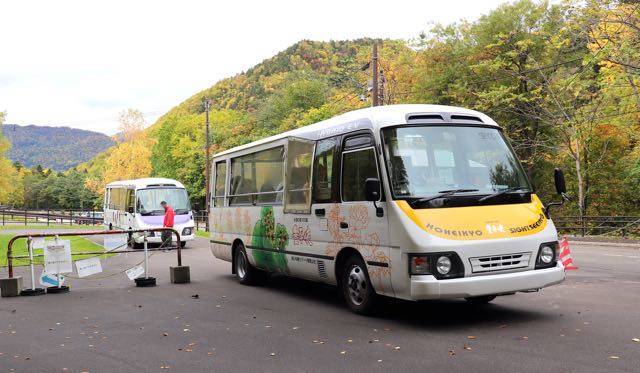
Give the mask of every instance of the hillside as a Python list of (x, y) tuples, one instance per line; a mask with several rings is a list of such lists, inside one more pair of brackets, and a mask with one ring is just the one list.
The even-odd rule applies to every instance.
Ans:
[[(604, 5), (571, 1), (555, 4), (525, 0), (502, 5), (476, 21), (437, 26), (411, 40), (377, 40), (380, 46), (380, 66), (384, 73), (383, 104), (422, 103), (455, 105), (483, 111), (497, 121), (509, 138), (536, 190), (545, 202), (558, 199), (553, 192), (553, 168), (560, 167), (565, 170), (569, 192), (576, 199), (563, 207), (563, 214), (589, 215), (636, 214), (640, 211), (640, 117), (638, 113), (640, 76), (638, 72), (640, 11), (625, 3)], [(132, 141), (126, 141), (81, 166), (88, 173), (87, 185), (97, 194), (101, 194), (106, 181), (151, 175), (178, 179), (186, 185), (193, 201), (204, 206), (204, 98), (211, 99), (211, 149), (213, 153), (277, 133), (309, 124), (370, 104), (371, 98), (367, 88), (371, 75), (370, 63), (373, 39), (322, 42), (303, 40), (246, 71), (220, 81), (180, 103)], [(627, 25), (629, 19), (634, 21), (623, 32), (607, 35), (609, 23)], [(606, 54), (600, 50), (607, 44)]]
[(86, 162), (115, 144), (111, 138), (101, 133), (64, 127), (34, 126), (36, 125), (23, 126), (4, 124), (4, 135), (12, 145), (6, 156), (11, 160), (19, 162), (28, 167), (32, 167), (37, 165), (57, 171), (63, 171), (74, 167), (81, 163)]

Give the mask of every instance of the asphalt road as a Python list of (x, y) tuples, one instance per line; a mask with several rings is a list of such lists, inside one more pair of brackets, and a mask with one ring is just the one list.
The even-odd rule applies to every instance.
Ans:
[[(72, 280), (72, 290), (69, 294), (0, 299), (0, 372), (36, 372), (221, 371), (371, 371), (578, 372), (640, 372), (640, 343), (633, 340), (640, 337), (640, 249), (571, 244), (578, 270), (569, 272), (567, 282), (535, 293), (499, 297), (488, 307), (474, 308), (462, 301), (435, 301), (422, 303), (385, 301), (375, 317), (363, 317), (348, 312), (333, 287), (282, 277), (272, 277), (265, 286), (247, 287), (239, 285), (230, 274), (230, 264), (212, 258), (205, 240), (200, 239), (183, 252), (184, 263), (191, 266), (192, 284), (170, 285), (168, 267), (175, 263), (175, 252), (159, 253), (151, 257), (152, 275), (159, 277), (156, 288), (136, 288), (120, 271), (143, 258), (138, 253), (122, 255), (103, 261), (105, 279)], [(0, 277), (6, 277), (6, 271), (0, 269)]]

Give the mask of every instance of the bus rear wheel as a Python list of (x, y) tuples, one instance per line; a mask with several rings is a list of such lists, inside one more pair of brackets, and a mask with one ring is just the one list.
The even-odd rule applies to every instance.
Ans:
[(258, 270), (252, 266), (248, 259), (245, 248), (243, 244), (239, 244), (235, 251), (234, 265), (234, 269), (236, 277), (239, 283), (246, 285), (252, 285), (256, 284), (259, 276)]
[(345, 261), (343, 268), (340, 285), (342, 289), (343, 295), (347, 304), (352, 311), (359, 314), (370, 314), (374, 307), (376, 299), (376, 294), (371, 283), (364, 261), (360, 257), (352, 256)]

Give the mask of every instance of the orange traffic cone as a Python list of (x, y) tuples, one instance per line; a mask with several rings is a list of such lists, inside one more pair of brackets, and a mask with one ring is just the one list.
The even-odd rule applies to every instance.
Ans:
[(572, 259), (570, 250), (568, 240), (565, 235), (560, 242), (560, 251), (559, 258), (563, 265), (565, 270), (574, 270), (579, 269), (573, 263), (573, 259)]

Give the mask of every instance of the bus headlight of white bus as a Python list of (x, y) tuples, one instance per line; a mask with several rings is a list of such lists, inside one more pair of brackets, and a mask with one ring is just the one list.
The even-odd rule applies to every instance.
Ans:
[(539, 249), (535, 268), (538, 269), (554, 267), (556, 265), (558, 248), (559, 250), (558, 241), (554, 242), (550, 242), (541, 244)]
[(188, 227), (186, 228), (184, 228), (182, 232), (182, 235), (185, 236), (191, 235), (193, 231), (192, 228)]
[(409, 258), (410, 264), (410, 275), (432, 275), (438, 279), (446, 279), (460, 277), (464, 277), (464, 268), (458, 255), (453, 252), (442, 252), (444, 253), (421, 254), (410, 254)]

